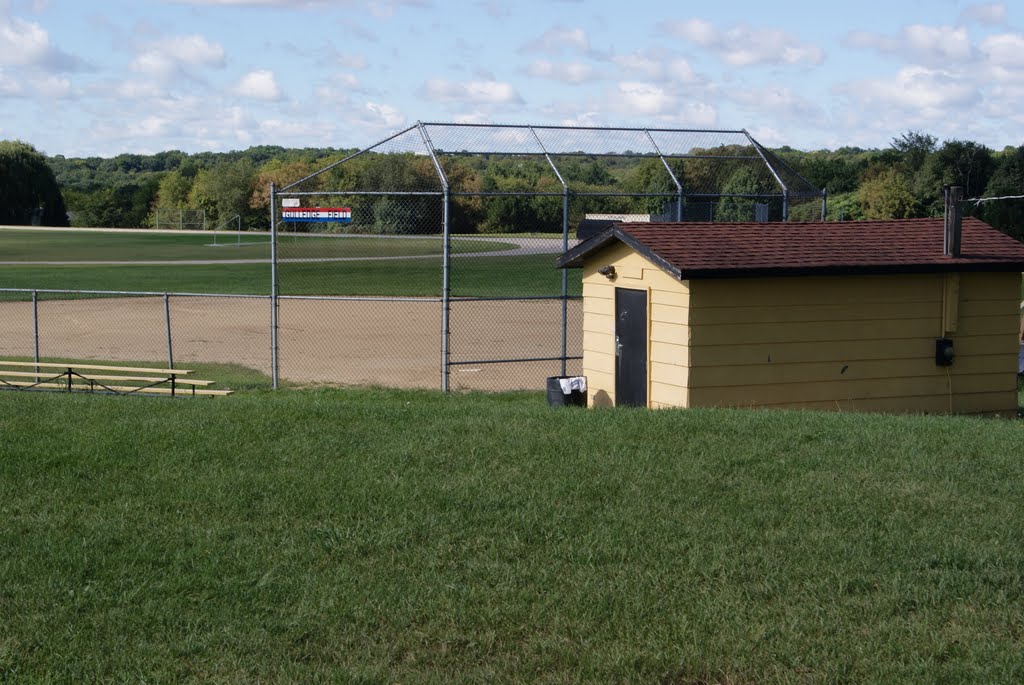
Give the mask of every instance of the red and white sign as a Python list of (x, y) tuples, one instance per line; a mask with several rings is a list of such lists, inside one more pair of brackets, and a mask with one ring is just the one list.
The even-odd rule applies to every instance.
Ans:
[(351, 222), (351, 208), (346, 207), (340, 208), (327, 208), (317, 207), (315, 208), (282, 208), (282, 220), (290, 222), (334, 222), (347, 223)]

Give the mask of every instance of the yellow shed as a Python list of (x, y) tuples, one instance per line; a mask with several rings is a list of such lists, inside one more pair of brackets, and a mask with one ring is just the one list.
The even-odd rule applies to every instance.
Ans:
[(943, 218), (827, 223), (622, 223), (614, 226), (558, 257), (560, 268), (583, 267), (583, 372), (587, 378), (590, 406), (634, 405), (652, 407), (777, 407), (900, 412), (1015, 414), (1017, 410), (1017, 375), (1021, 281), (1024, 264), (1024, 245), (976, 219), (965, 219), (947, 234)]

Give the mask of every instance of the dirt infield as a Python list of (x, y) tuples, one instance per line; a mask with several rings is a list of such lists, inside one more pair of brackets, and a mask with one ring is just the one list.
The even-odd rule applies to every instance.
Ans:
[[(442, 314), (439, 302), (303, 300), (281, 299), (279, 313), (280, 378), (297, 383), (440, 388), (442, 376)], [(165, 306), (162, 297), (129, 297), (121, 298), (39, 301), (40, 357), (139, 362), (161, 361), (168, 358)], [(236, 363), (271, 373), (270, 301), (265, 298), (218, 298), (174, 296), (169, 300), (173, 359), (178, 366), (192, 362)], [(452, 302), (449, 328), (451, 362), (560, 356), (561, 352), (561, 302), (557, 301)], [(560, 374), (560, 362), (493, 363), (453, 365), (450, 378), (451, 388), (484, 390), (543, 389), (545, 377)], [(33, 314), (31, 302), (0, 302), (0, 357), (33, 357)], [(580, 355), (582, 309), (580, 301), (569, 302), (569, 356)], [(569, 363), (568, 373), (579, 373), (579, 361)]]

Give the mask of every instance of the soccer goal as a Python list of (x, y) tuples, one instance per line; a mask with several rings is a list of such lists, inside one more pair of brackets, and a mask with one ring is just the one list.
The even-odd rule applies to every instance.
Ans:
[(213, 230), (213, 242), (205, 245), (214, 247), (235, 246), (261, 244), (268, 244), (270, 240), (269, 236), (260, 235), (261, 240), (242, 240), (242, 231), (240, 215), (236, 215), (217, 225)]
[(154, 215), (154, 228), (161, 230), (205, 230), (207, 225), (205, 210), (201, 209), (169, 208), (156, 208)]

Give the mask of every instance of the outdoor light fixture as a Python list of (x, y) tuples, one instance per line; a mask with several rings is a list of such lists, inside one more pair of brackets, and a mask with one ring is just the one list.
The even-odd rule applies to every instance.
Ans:
[(610, 279), (614, 279), (616, 275), (616, 271), (614, 266), (610, 265), (606, 265), (598, 269), (598, 273)]
[(940, 338), (936, 339), (935, 356), (935, 363), (939, 366), (952, 366), (954, 358), (954, 352), (953, 341), (948, 338)]

